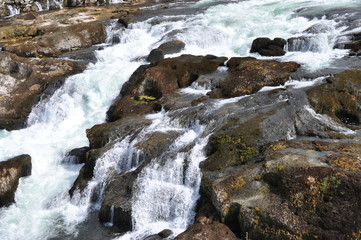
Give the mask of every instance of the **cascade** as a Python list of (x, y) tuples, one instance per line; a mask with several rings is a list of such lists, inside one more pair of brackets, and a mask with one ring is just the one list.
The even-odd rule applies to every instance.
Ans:
[[(188, 227), (194, 219), (196, 202), (198, 198), (201, 175), (199, 163), (205, 159), (204, 149), (211, 133), (209, 126), (205, 126), (198, 122), (183, 124), (176, 118), (169, 118), (171, 114), (164, 111), (146, 116), (152, 123), (135, 136), (125, 136), (117, 141), (109, 143), (109, 150), (97, 160), (93, 178), (83, 192), (76, 191), (71, 199), (67, 193), (76, 178), (81, 165), (61, 165), (61, 161), (69, 150), (88, 145), (85, 130), (105, 121), (106, 112), (122, 86), (139, 65), (147, 63), (143, 60), (150, 50), (163, 42), (177, 39), (186, 43), (186, 48), (182, 53), (197, 55), (213, 54), (219, 56), (260, 56), (248, 53), (254, 38), (263, 36), (288, 38), (306, 35), (308, 40), (296, 39), (285, 56), (277, 58), (282, 61), (297, 61), (310, 71), (316, 71), (331, 64), (333, 60), (347, 55), (347, 50), (333, 49), (333, 44), (345, 29), (333, 19), (309, 19), (294, 14), (297, 9), (322, 4), (334, 5), (341, 4), (353, 6), (355, 2), (351, 0), (313, 1), (279, 1), (271, 0), (233, 1), (229, 3), (216, 5), (214, 1), (204, 0), (189, 6), (193, 8), (206, 8), (203, 13), (192, 16), (179, 15), (175, 16), (157, 16), (144, 21), (131, 24), (128, 29), (120, 29), (114, 23), (108, 27), (107, 45), (112, 45), (96, 52), (98, 62), (91, 65), (82, 73), (69, 77), (62, 86), (49, 98), (45, 99), (34, 107), (29, 117), (27, 128), (15, 131), (0, 130), (0, 161), (25, 153), (31, 155), (33, 160), (33, 172), (31, 176), (21, 180), (16, 195), (16, 204), (0, 210), (0, 238), (12, 240), (56, 238), (60, 234), (77, 235), (77, 225), (85, 220), (91, 211), (98, 210), (104, 197), (104, 191), (111, 175), (135, 170), (142, 163), (143, 155), (136, 145), (151, 131), (176, 131), (178, 136), (159, 157), (153, 159), (141, 172), (135, 183), (132, 205), (133, 232), (126, 233), (118, 239), (135, 239), (145, 237), (167, 228), (178, 234)], [(332, 31), (303, 34), (306, 29), (320, 23), (329, 27)], [(194, 85), (182, 94), (205, 94), (210, 89)], [(225, 104), (238, 102), (239, 98), (216, 101), (210, 109), (219, 109)], [(11, 15), (19, 14), (19, 10), (7, 4)], [(309, 109), (305, 109), (324, 122), (330, 119), (323, 119)], [(54, 1), (57, 6), (62, 6), (62, 1)], [(48, 0), (45, 9), (49, 9), (51, 2)], [(112, 4), (124, 1), (113, 0)], [(347, 128), (339, 130), (347, 132)]]
[(38, 11), (43, 11), (43, 7), (42, 6), (39, 2), (36, 1), (34, 2), (38, 9)]
[(20, 9), (17, 8), (11, 5), (6, 5), (9, 11), (9, 16), (13, 16), (19, 14), (20, 14)]

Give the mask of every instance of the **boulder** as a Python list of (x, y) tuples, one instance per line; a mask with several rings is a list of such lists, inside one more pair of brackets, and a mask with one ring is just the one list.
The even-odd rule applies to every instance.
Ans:
[(223, 65), (227, 58), (209, 55), (204, 56), (183, 55), (175, 58), (168, 58), (154, 64), (141, 66), (133, 73), (128, 82), (125, 83), (122, 88), (120, 94), (120, 98), (116, 100), (107, 113), (107, 117), (108, 121), (114, 121), (120, 118), (130, 116), (135, 116), (141, 114), (145, 114), (153, 112), (154, 109), (158, 109), (159, 104), (172, 94), (174, 94), (177, 89), (189, 86), (193, 82), (202, 74), (206, 74), (216, 71), (219, 66)]
[(34, 104), (36, 104), (40, 99), (41, 94), (68, 76), (76, 73), (84, 69), (85, 65), (81, 63), (54, 59), (30, 59), (19, 57), (13, 54), (3, 51), (0, 54), (0, 86), (0, 129), (5, 129), (9, 130), (18, 129), (24, 127), (28, 116)]
[(148, 56), (146, 60), (151, 63), (156, 63), (164, 59), (164, 54), (162, 50), (158, 48), (157, 49), (153, 49)]
[(20, 178), (31, 175), (31, 157), (28, 155), (22, 155), (15, 157), (6, 161), (0, 162), (0, 207), (8, 206), (14, 202), (15, 194)]
[(265, 86), (278, 86), (284, 84), (289, 78), (292, 72), (296, 71), (300, 65), (294, 62), (280, 62), (273, 60), (258, 60), (254, 58), (246, 57), (241, 57), (237, 58), (231, 58), (228, 63), (228, 73), (224, 81), (224, 85), (222, 89), (224, 97), (234, 97), (253, 93), (259, 90)]
[(258, 53), (263, 56), (281, 56), (285, 55), (284, 46), (286, 45), (287, 41), (284, 39), (280, 38), (276, 38), (272, 40), (268, 38), (258, 38), (253, 41), (250, 52), (253, 53)]
[(173, 54), (181, 52), (185, 47), (185, 43), (184, 42), (179, 40), (174, 40), (176, 41), (169, 41), (162, 44), (157, 48), (161, 50), (165, 55), (168, 54)]
[(88, 147), (83, 147), (81, 148), (77, 148), (72, 150), (68, 152), (62, 161), (62, 163), (69, 164), (80, 164), (85, 163), (86, 159), (86, 153), (91, 149)]
[(220, 239), (225, 240), (237, 240), (240, 238), (237, 238), (233, 232), (225, 225), (221, 223), (215, 222), (211, 224), (205, 224), (197, 223), (188, 228), (186, 231), (178, 235), (175, 239), (176, 240), (218, 240)]

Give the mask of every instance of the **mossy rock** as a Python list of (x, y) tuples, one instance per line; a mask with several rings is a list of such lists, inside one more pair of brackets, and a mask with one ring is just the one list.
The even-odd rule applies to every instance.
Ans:
[(361, 120), (361, 112), (359, 111), (361, 104), (361, 95), (359, 91), (361, 88), (361, 69), (356, 69), (352, 70), (348, 70), (338, 74), (328, 79), (327, 83), (318, 86), (307, 91), (310, 103), (317, 113), (326, 114), (333, 118), (335, 121), (349, 125), (359, 125)]

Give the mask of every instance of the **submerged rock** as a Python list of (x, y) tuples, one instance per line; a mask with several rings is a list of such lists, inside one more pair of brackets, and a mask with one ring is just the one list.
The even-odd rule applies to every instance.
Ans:
[(31, 175), (31, 168), (32, 166), (31, 161), (31, 157), (28, 155), (22, 155), (15, 157), (6, 161), (0, 162), (0, 208), (14, 203), (14, 199), (16, 190), (18, 186), (19, 180), (22, 176), (23, 177)]

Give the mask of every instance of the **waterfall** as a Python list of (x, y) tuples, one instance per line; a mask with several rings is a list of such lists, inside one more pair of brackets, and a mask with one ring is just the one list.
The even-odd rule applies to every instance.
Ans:
[[(205, 159), (203, 151), (208, 139), (204, 126), (195, 121), (190, 124), (182, 124), (175, 118), (169, 117), (172, 112), (162, 112), (146, 116), (152, 122), (136, 136), (125, 136), (108, 144), (109, 149), (97, 160), (93, 178), (83, 193), (76, 192), (71, 200), (67, 193), (79, 173), (80, 165), (65, 165), (60, 162), (69, 150), (88, 145), (85, 130), (105, 121), (106, 111), (118, 94), (122, 85), (139, 66), (146, 63), (143, 59), (154, 48), (166, 41), (178, 39), (185, 42), (186, 47), (180, 54), (204, 55), (208, 54), (231, 57), (238, 56), (254, 56), (248, 52), (253, 40), (258, 37), (281, 37), (287, 39), (304, 35), (305, 30), (319, 23), (332, 27), (332, 32), (306, 33), (313, 39), (308, 47), (299, 46), (293, 51), (278, 59), (282, 61), (298, 61), (306, 70), (315, 71), (331, 65), (333, 61), (346, 55), (348, 51), (331, 48), (332, 43), (344, 30), (343, 26), (331, 19), (308, 19), (294, 13), (302, 7), (308, 7), (341, 4), (354, 7), (355, 1), (347, 0), (318, 1), (314, 0), (304, 1), (291, 0), (287, 1), (263, 0), (241, 1), (224, 4), (214, 5), (214, 1), (205, 0), (188, 7), (205, 9), (201, 14), (185, 15), (187, 9), (178, 16), (157, 16), (142, 22), (133, 23), (126, 29), (113, 25), (107, 39), (108, 46), (96, 52), (98, 62), (90, 65), (84, 72), (70, 77), (65, 82), (51, 97), (44, 99), (34, 107), (28, 119), (28, 127), (17, 131), (0, 130), (0, 161), (25, 153), (31, 155), (33, 163), (33, 171), (31, 176), (20, 180), (16, 196), (16, 203), (7, 208), (0, 209), (0, 238), (11, 240), (53, 239), (62, 234), (69, 236), (76, 235), (78, 224), (84, 221), (92, 210), (99, 208), (110, 175), (134, 170), (144, 161), (141, 150), (136, 146), (148, 132), (173, 130), (179, 135), (158, 158), (151, 159), (150, 163), (142, 169), (134, 188), (132, 221), (135, 231), (124, 234), (123, 239), (134, 239), (152, 234), (169, 227), (176, 234), (188, 227), (193, 221), (201, 176), (198, 164)], [(238, 99), (217, 100), (213, 107), (218, 108), (229, 102), (238, 102)], [(19, 13), (19, 9), (6, 5), (13, 16)], [(45, 9), (49, 9), (52, 2), (48, 0)], [(91, 201), (94, 195), (98, 196), (97, 202)], [(53, 1), (56, 5), (61, 6), (62, 1)], [(212, 6), (205, 10), (208, 3)]]
[(39, 2), (36, 1), (33, 3), (37, 6), (38, 10), (39, 11), (43, 11), (43, 7), (42, 6)]
[(6, 5), (9, 11), (9, 16), (13, 16), (19, 14), (20, 14), (20, 9), (17, 8), (11, 5)]

